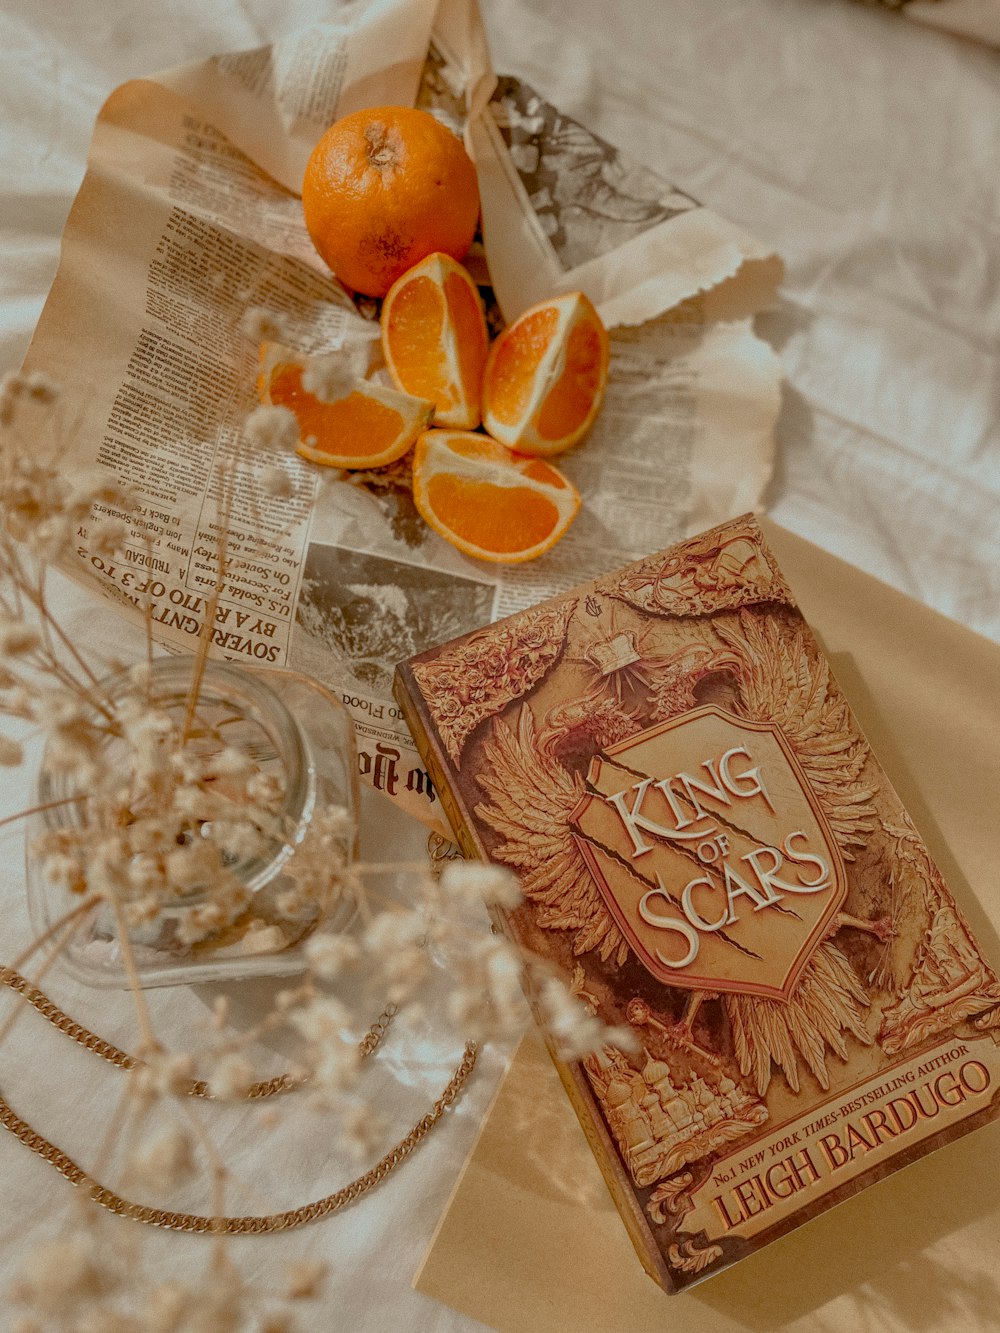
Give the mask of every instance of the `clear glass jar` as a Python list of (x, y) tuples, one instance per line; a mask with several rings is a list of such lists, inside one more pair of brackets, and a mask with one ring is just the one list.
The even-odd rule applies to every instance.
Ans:
[[(141, 982), (145, 987), (295, 973), (302, 969), (301, 943), (321, 924), (325, 930), (347, 929), (354, 910), (343, 902), (321, 919), (317, 911), (281, 909), (292, 882), (287, 872), (290, 861), (319, 813), (336, 807), (345, 811), (341, 849), (348, 861), (356, 856), (358, 820), (357, 764), (352, 719), (338, 699), (317, 682), (292, 670), (239, 666), (209, 660), (205, 665), (198, 701), (194, 751), (202, 761), (224, 747), (250, 757), (257, 771), (279, 779), (281, 835), (270, 839), (265, 852), (227, 858), (226, 869), (246, 891), (247, 909), (215, 935), (187, 945), (179, 938), (178, 921), (206, 895), (196, 887), (177, 894), (176, 902), (161, 908), (149, 924), (130, 926), (128, 933)], [(33, 805), (39, 808), (28, 823), (27, 878), (30, 920), (37, 936), (52, 930), (73, 906), (72, 894), (50, 880), (35, 846), (40, 834), (84, 827), (88, 808), (65, 776), (52, 770), (47, 751), (42, 757)], [(79, 979), (95, 986), (125, 987), (127, 982), (115, 916), (108, 904), (100, 904), (81, 920), (62, 950), (67, 967)], [(151, 663), (150, 693), (157, 707), (179, 721), (186, 711), (194, 658), (161, 656)], [(113, 700), (126, 692), (127, 674), (101, 683), (105, 696)]]

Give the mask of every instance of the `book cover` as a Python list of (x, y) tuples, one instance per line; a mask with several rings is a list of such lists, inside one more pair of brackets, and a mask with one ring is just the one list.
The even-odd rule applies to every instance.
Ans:
[(414, 658), (397, 670), (397, 694), (464, 851), (509, 866), (520, 874), (526, 901), (502, 920), (516, 940), (560, 966), (576, 994), (609, 1024), (631, 1024), (642, 1049), (628, 1055), (611, 1048), (559, 1070), (646, 1270), (669, 1291), (704, 1278), (908, 1162), (997, 1116), (1000, 985), (877, 759), (871, 752), (753, 517), (747, 515), (548, 602)]

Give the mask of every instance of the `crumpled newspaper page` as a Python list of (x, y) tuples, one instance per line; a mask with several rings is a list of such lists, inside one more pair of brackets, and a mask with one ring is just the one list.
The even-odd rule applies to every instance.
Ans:
[[(535, 89), (493, 73), (474, 0), (375, 0), (364, 9), (259, 49), (224, 55), (128, 83), (111, 95), (98, 117), (85, 178), (64, 233), (61, 264), (25, 363), (59, 378), (70, 436), (62, 445), (68, 479), (101, 470), (134, 488), (141, 501), (124, 546), (114, 559), (91, 550), (85, 524), (69, 572), (136, 617), (150, 614), (155, 638), (174, 651), (191, 650), (209, 615), (213, 651), (238, 661), (303, 669), (338, 691), (355, 720), (362, 777), (433, 828), (448, 832), (439, 801), (390, 693), (395, 662), (757, 505), (772, 468), (781, 374), (776, 356), (752, 331), (751, 315), (771, 302), (782, 268), (768, 249), (546, 103)], [(428, 529), (412, 505), (407, 460), (373, 473), (337, 473), (289, 456), (260, 458), (288, 469), (295, 485), (290, 497), (266, 496), (253, 475), (238, 475), (223, 520), (219, 496), (247, 414), (255, 405), (259, 348), (242, 328), (248, 310), (261, 307), (283, 318), (293, 349), (368, 358), (377, 338), (375, 302), (356, 303), (324, 267), (305, 232), (298, 191), (309, 152), (332, 120), (357, 108), (390, 103), (422, 105), (461, 133), (478, 166), (483, 234), (466, 261), (500, 320), (555, 292), (585, 289), (611, 330), (612, 358), (606, 402), (591, 435), (559, 461), (585, 499), (579, 518), (554, 550), (525, 566), (493, 566), (465, 557)], [(214, 601), (222, 527), (226, 527), (226, 577)]]

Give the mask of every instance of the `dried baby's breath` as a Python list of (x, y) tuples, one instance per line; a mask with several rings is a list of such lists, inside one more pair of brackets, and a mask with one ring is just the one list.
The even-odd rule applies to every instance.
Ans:
[(27, 1252), (10, 1293), (15, 1303), (28, 1306), (36, 1313), (52, 1317), (65, 1317), (86, 1302), (108, 1290), (114, 1283), (113, 1274), (102, 1262), (94, 1236), (89, 1231), (81, 1230), (70, 1235), (41, 1242)]
[(285, 319), (274, 312), (259, 306), (252, 306), (247, 309), (239, 327), (245, 335), (256, 343), (271, 342), (282, 342), (287, 336), (287, 327)]
[(190, 1134), (180, 1127), (173, 1124), (155, 1132), (133, 1148), (129, 1160), (130, 1170), (137, 1181), (159, 1192), (171, 1189), (195, 1172), (195, 1161), (193, 1144)]
[(287, 1276), (287, 1295), (292, 1299), (311, 1299), (318, 1295), (328, 1274), (329, 1266), (321, 1261), (294, 1260), (288, 1265)]
[(243, 435), (245, 440), (251, 448), (262, 451), (292, 452), (299, 442), (299, 429), (296, 417), (289, 409), (279, 406), (262, 406), (255, 409), (245, 420)]
[(289, 498), (295, 493), (295, 484), (290, 474), (283, 468), (273, 465), (268, 465), (261, 469), (258, 478), (262, 490), (271, 497), (280, 499)]
[[(451, 1017), (464, 1037), (514, 1034), (525, 1024), (521, 956), (511, 944), (489, 932), (486, 906), (515, 907), (521, 896), (514, 876), (493, 867), (455, 863), (437, 881), (420, 866), (400, 872), (402, 905), (373, 891), (383, 869), (353, 861), (354, 817), (342, 808), (317, 808), (304, 833), (285, 818), (285, 781), (226, 736), (205, 736), (196, 693), (181, 716), (156, 701), (157, 670), (152, 658), (122, 670), (112, 686), (66, 635), (47, 607), (46, 570), (76, 546), (99, 558), (136, 545), (136, 496), (105, 470), (71, 484), (64, 478), (57, 430), (45, 445), (45, 421), (56, 422), (63, 407), (54, 384), (35, 374), (6, 376), (0, 384), (0, 719), (0, 766), (10, 769), (23, 763), (22, 731), (37, 731), (45, 743), (45, 770), (72, 815), (32, 838), (31, 855), (72, 914), (98, 910), (119, 927), (115, 946), (134, 969), (134, 938), (179, 951), (230, 950), (230, 956), (278, 953), (298, 938), (303, 969), (240, 1030), (225, 996), (206, 1001), (211, 1016), (174, 1037), (184, 1049), (169, 1049), (133, 976), (139, 1038), (123, 1101), (120, 1161), (128, 1179), (155, 1195), (185, 1182), (202, 1187), (212, 1216), (234, 1207), (231, 1175), (201, 1115), (238, 1116), (236, 1107), (191, 1106), (192, 1090), (240, 1106), (258, 1080), (266, 1087), (274, 1069), (257, 1070), (261, 1052), (283, 1051), (281, 1070), (323, 1117), (322, 1141), (371, 1161), (390, 1134), (364, 1075), (376, 1046)], [(31, 1247), (10, 1295), (30, 1324), (106, 1332), (133, 1327), (157, 1333), (235, 1333), (248, 1319), (286, 1320), (280, 1310), (263, 1315), (216, 1236), (205, 1272), (168, 1283), (128, 1262), (128, 1284), (122, 1284), (121, 1233), (95, 1224), (96, 1206), (85, 1201), (64, 1234)], [(299, 434), (295, 416), (282, 407), (260, 407), (249, 415), (237, 453), (267, 495), (294, 495), (293, 476), (261, 454), (294, 450)], [(307, 386), (322, 397), (337, 393), (346, 378), (369, 373), (378, 327), (329, 358), (312, 362)], [(575, 1051), (607, 1040), (608, 1032), (563, 992), (544, 992), (561, 1040)], [(284, 884), (265, 914), (240, 870), (281, 849)], [(288, 1297), (299, 1301), (319, 1292), (325, 1270), (302, 1262), (289, 1273)], [(257, 341), (281, 338), (281, 320), (254, 309), (242, 326)], [(258, 1129), (281, 1125), (291, 1094), (245, 1114)], [(332, 913), (357, 924), (334, 932)], [(412, 1044), (406, 1060), (419, 1060), (422, 1048)], [(217, 592), (227, 572), (220, 554)], [(428, 999), (429, 982), (444, 990)]]
[(544, 1024), (554, 1040), (561, 1058), (567, 1061), (579, 1060), (608, 1044), (624, 1051), (637, 1051), (639, 1043), (632, 1028), (626, 1026), (610, 1027), (599, 1020), (589, 1007), (573, 996), (561, 978), (549, 974), (538, 989), (539, 1006)]
[(242, 1099), (254, 1080), (254, 1070), (247, 1060), (235, 1053), (229, 1053), (220, 1058), (210, 1076), (208, 1083), (210, 1093), (213, 1097), (221, 1099)]
[(24, 754), (23, 748), (19, 743), (6, 736), (0, 735), (0, 767), (18, 767), (23, 761)]
[(306, 957), (316, 975), (325, 980), (332, 980), (341, 976), (345, 970), (357, 963), (361, 955), (360, 943), (349, 935), (323, 932), (313, 935), (307, 942), (305, 948)]
[(302, 387), (309, 393), (323, 401), (335, 402), (345, 397), (357, 387), (358, 376), (348, 359), (336, 353), (310, 358), (306, 364), (302, 377)]
[(452, 861), (443, 870), (441, 878), (442, 892), (462, 898), (469, 902), (481, 902), (488, 906), (496, 906), (512, 909), (521, 902), (523, 897), (517, 877), (505, 868), (481, 862)]

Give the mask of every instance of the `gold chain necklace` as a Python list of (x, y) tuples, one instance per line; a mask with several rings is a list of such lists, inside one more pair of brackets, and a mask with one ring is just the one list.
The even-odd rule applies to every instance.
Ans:
[[(192, 1233), (233, 1234), (265, 1234), (294, 1228), (341, 1210), (375, 1187), (406, 1159), (458, 1097), (477, 1060), (477, 1044), (470, 1042), (446, 1087), (431, 1108), (391, 1150), (368, 1171), (335, 1192), (299, 1208), (273, 1214), (211, 1217), (150, 1207), (129, 1201), (94, 1180), (65, 1153), (42, 1136), (0, 1096), (0, 1123), (74, 1185), (81, 1187), (96, 1203), (114, 1213), (148, 1225)], [(33, 983), (10, 967), (0, 967), (0, 982), (18, 993), (53, 1025), (75, 1041), (121, 1069), (132, 1070), (143, 1063), (73, 1020)], [(390, 1004), (374, 1022), (359, 1045), (363, 1058), (376, 1051), (396, 1011)], [(249, 1099), (262, 1099), (299, 1085), (297, 1080), (286, 1074), (252, 1084), (245, 1095)], [(191, 1080), (183, 1092), (194, 1097), (210, 1097), (205, 1080)]]

